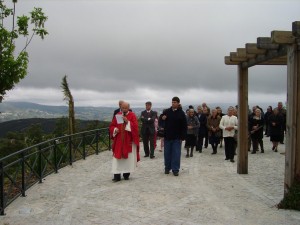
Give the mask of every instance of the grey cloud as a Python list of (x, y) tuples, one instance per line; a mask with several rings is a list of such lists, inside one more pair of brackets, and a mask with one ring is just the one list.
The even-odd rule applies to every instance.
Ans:
[[(295, 8), (299, 8), (300, 3), (293, 1), (284, 1), (272, 2), (272, 10), (267, 11), (263, 8), (269, 5), (268, 1), (256, 1), (259, 7), (251, 1), (186, 1), (48, 1), (38, 2), (50, 18), (47, 25), (50, 35), (43, 41), (35, 39), (29, 49), (30, 56), (29, 75), (20, 83), (20, 87), (59, 87), (62, 77), (67, 74), (71, 88), (93, 90), (103, 92), (114, 92), (118, 93), (140, 87), (158, 90), (179, 90), (198, 89), (226, 91), (237, 91), (237, 71), (236, 66), (224, 66), (224, 56), (249, 42), (255, 42), (258, 36), (269, 36), (271, 30), (282, 27), (291, 29), (291, 25), (298, 12)], [(256, 92), (267, 93), (285, 92), (282, 85), (286, 82), (282, 74), (286, 73), (282, 68), (274, 67), (270, 69), (249, 69), (249, 89)], [(36, 1), (31, 1), (31, 5), (18, 2), (18, 11), (29, 10), (30, 6), (37, 5)], [(287, 12), (280, 18), (273, 12)]]

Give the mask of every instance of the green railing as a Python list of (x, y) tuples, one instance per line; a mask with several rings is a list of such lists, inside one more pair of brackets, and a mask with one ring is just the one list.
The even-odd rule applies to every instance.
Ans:
[(97, 154), (101, 151), (109, 150), (111, 145), (110, 141), (108, 128), (102, 128), (60, 137), (43, 142), (16, 152), (0, 159), (0, 215), (4, 215), (5, 208), (18, 197), (21, 196), (26, 197), (25, 192), (33, 185), (38, 182), (42, 183), (43, 178), (52, 173), (57, 173), (59, 169), (69, 165), (78, 160), (83, 159), (92, 154)]

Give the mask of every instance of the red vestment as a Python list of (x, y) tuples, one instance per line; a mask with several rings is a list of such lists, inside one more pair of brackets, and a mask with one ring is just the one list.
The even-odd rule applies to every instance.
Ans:
[[(138, 122), (135, 114), (134, 113), (129, 111), (127, 115), (125, 116), (130, 122), (130, 127), (131, 131), (129, 131), (125, 130), (126, 123), (119, 124), (118, 125), (117, 120), (115, 115), (109, 127), (110, 132), (110, 136), (113, 141), (112, 147), (113, 155), (116, 159), (122, 159), (122, 158), (126, 159), (128, 158), (128, 154), (132, 152), (132, 143), (136, 144), (137, 148), (137, 161), (141, 160), (140, 159), (139, 152), (139, 146), (140, 140), (138, 126)], [(118, 132), (114, 138), (113, 136), (115, 128), (118, 128), (119, 132), (119, 134)], [(122, 115), (122, 112), (117, 113)]]

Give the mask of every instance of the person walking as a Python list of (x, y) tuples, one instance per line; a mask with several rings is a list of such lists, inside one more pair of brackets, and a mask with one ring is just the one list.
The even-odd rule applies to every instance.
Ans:
[(225, 149), (225, 156), (226, 156), (225, 160), (230, 160), (230, 162), (234, 162), (234, 155), (235, 151), (234, 140), (235, 129), (236, 131), (238, 128), (238, 122), (237, 117), (233, 115), (234, 111), (234, 107), (230, 106), (227, 112), (228, 114), (222, 117), (219, 126), (221, 130), (222, 128), (223, 132), (224, 141)]
[(249, 135), (250, 135), (252, 142), (253, 149), (251, 153), (252, 154), (256, 154), (256, 153), (258, 150), (258, 144), (260, 144), (261, 152), (262, 153), (264, 153), (263, 140), (263, 133), (264, 123), (264, 119), (262, 118), (261, 111), (259, 108), (256, 108), (254, 113), (256, 114), (252, 116), (251, 116), (248, 122)]
[(141, 112), (141, 117), (140, 117), (142, 122), (141, 133), (145, 155), (144, 157), (150, 157), (152, 160), (155, 156), (154, 155), (155, 144), (154, 146), (155, 134), (155, 124), (154, 124), (156, 117), (157, 119), (157, 114), (155, 111), (151, 110), (152, 105), (153, 104), (149, 101), (145, 103), (145, 110)]
[(212, 114), (208, 117), (207, 124), (208, 131), (209, 143), (211, 144), (213, 151), (211, 154), (217, 154), (217, 149), (219, 142), (220, 144), (221, 131), (219, 127), (220, 122), (221, 118), (218, 114), (217, 109), (212, 109)]
[(286, 117), (287, 113), (285, 108), (283, 108), (283, 104), (282, 102), (278, 102), (277, 106), (278, 114), (280, 114), (282, 116), (283, 120), (282, 129), (281, 128), (280, 143), (283, 144), (284, 144), (284, 136), (286, 129)]
[(265, 134), (268, 138), (269, 136), (269, 128), (270, 130), (269, 126), (270, 128), (269, 118), (273, 113), (273, 111), (272, 106), (268, 106), (267, 111), (264, 115), (265, 129)]
[(200, 125), (198, 131), (198, 135), (196, 149), (200, 153), (202, 153), (203, 143), (204, 138), (207, 130), (207, 118), (206, 114), (204, 114), (201, 106), (198, 106), (197, 109), (197, 115)]
[[(185, 146), (187, 150), (186, 158), (193, 157), (193, 151), (196, 145), (196, 141), (198, 132), (198, 129), (200, 125), (198, 118), (195, 115), (194, 109), (191, 109), (190, 107), (188, 115), (186, 116), (187, 122), (187, 133), (185, 145)], [(189, 155), (189, 151), (190, 149), (190, 153)]]
[(181, 100), (177, 97), (172, 97), (172, 106), (168, 109), (167, 109), (162, 117), (163, 120), (165, 120), (165, 131), (164, 158), (165, 174), (169, 174), (170, 170), (172, 170), (174, 176), (178, 176), (180, 168), (181, 148), (181, 142), (186, 139), (187, 129), (187, 123), (185, 113), (179, 105)]
[[(216, 107), (217, 111), (219, 117), (222, 118), (222, 116), (226, 115), (222, 112), (222, 108), (219, 106), (218, 106)], [(223, 134), (222, 130), (219, 131), (221, 132), (220, 139), (220, 148), (224, 147), (223, 146)]]
[(166, 110), (165, 108), (162, 113), (160, 115), (158, 121), (158, 127), (157, 136), (159, 137), (160, 141), (160, 150), (158, 151), (162, 152), (164, 148), (164, 140), (165, 130), (164, 132), (165, 124), (165, 120), (162, 119), (163, 116)]
[(278, 151), (278, 144), (282, 139), (282, 131), (284, 124), (284, 119), (281, 113), (280, 115), (279, 112), (277, 108), (276, 107), (273, 111), (273, 114), (269, 117), (270, 129), (270, 133), (269, 131), (270, 136), (270, 140), (273, 144), (272, 150), (276, 152)]
[(122, 112), (118, 112), (113, 118), (111, 123), (109, 127), (110, 135), (113, 141), (112, 146), (113, 157), (112, 160), (112, 172), (114, 175), (113, 182), (117, 182), (121, 180), (121, 173), (123, 173), (124, 180), (128, 180), (131, 172), (134, 172), (137, 165), (137, 163), (140, 159), (139, 152), (139, 144), (140, 140), (138, 126), (138, 122), (136, 116), (133, 112), (129, 111), (129, 105), (127, 102), (123, 102), (121, 106)]

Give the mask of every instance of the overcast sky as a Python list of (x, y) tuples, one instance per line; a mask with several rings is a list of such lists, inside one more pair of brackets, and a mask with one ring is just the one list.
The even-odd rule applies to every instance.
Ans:
[[(42, 41), (35, 37), (28, 49), (30, 59), (27, 76), (13, 90), (8, 92), (5, 101), (28, 101), (42, 104), (65, 105), (60, 86), (63, 75), (67, 75), (70, 88), (77, 106), (117, 106), (118, 100), (123, 99), (130, 102), (132, 106), (143, 106), (146, 101), (151, 100), (154, 106), (169, 106), (173, 96), (178, 96), (184, 105), (206, 103), (237, 102), (237, 66), (224, 65), (224, 57), (247, 43), (255, 43), (258, 37), (270, 37), (272, 30), (292, 30), (292, 22), (299, 20), (300, 0), (294, 0), (197, 0), (129, 0), (19, 0), (16, 6), (18, 14), (25, 14), (35, 7), (42, 7), (48, 18), (46, 25), (49, 35)], [(249, 68), (249, 103), (286, 101), (286, 66), (257, 66)]]

